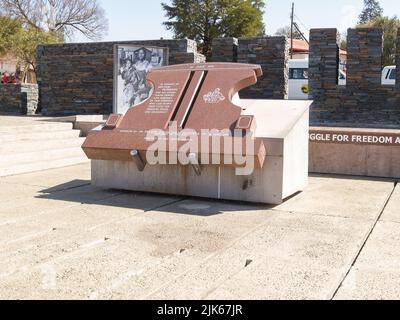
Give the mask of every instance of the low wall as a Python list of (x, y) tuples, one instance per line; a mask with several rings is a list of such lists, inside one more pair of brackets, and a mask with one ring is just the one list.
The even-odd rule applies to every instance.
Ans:
[(391, 178), (400, 179), (400, 130), (378, 129), (362, 129), (340, 128), (312, 127), (310, 130), (310, 162), (309, 169), (311, 173), (336, 174), (376, 177)]
[[(339, 127), (374, 128), (396, 129), (400, 127), (400, 72), (397, 73), (396, 85), (381, 85), (383, 30), (375, 28), (361, 28), (359, 29), (349, 29), (347, 38), (348, 44), (347, 81), (346, 85), (338, 85), (339, 53), (339, 34), (337, 29), (311, 29), (310, 36), (309, 79), (310, 99), (314, 101), (311, 111), (310, 121), (313, 126)], [(397, 70), (400, 70), (400, 31), (397, 42)]]
[(8, 84), (0, 85), (0, 114), (21, 115), (19, 114), (28, 115), (32, 115), (36, 113), (38, 105), (38, 86), (34, 84), (22, 84), (18, 85)]

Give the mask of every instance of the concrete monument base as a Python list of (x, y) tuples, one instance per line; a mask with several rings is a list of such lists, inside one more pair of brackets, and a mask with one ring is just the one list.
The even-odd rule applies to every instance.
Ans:
[(143, 172), (140, 172), (133, 161), (92, 160), (92, 183), (97, 187), (181, 195), (272, 204), (279, 204), (292, 195), (303, 190), (308, 184), (308, 170), (309, 108), (310, 102), (306, 101), (250, 100), (241, 100), (241, 104), (246, 107), (244, 115), (253, 115), (257, 120), (256, 138), (263, 139), (267, 154), (263, 169), (255, 169), (251, 176), (237, 176), (234, 168), (226, 166), (219, 166), (211, 165), (203, 166), (201, 175), (198, 177), (191, 166), (167, 165), (146, 166)]

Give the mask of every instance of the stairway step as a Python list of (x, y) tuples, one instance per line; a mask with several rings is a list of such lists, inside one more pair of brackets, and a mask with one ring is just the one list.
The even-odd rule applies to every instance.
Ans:
[(89, 161), (81, 148), (85, 138), (80, 137), (80, 130), (73, 130), (73, 124), (60, 122), (36, 122), (32, 124), (24, 125), (0, 126), (0, 177), (27, 173), (81, 164), (90, 162)]
[(66, 123), (58, 122), (56, 123), (43, 123), (32, 125), (10, 126), (0, 126), (0, 134), (4, 133), (9, 134), (40, 132), (62, 131), (71, 130), (73, 129), (73, 124), (71, 123)]
[(16, 154), (36, 152), (40, 152), (48, 150), (52, 150), (57, 149), (64, 148), (81, 147), (85, 139), (86, 138), (74, 138), (70, 139), (60, 139), (41, 141), (28, 141), (12, 142), (0, 145), (0, 158), (2, 155), (6, 156), (11, 153)]
[(90, 162), (89, 161), (86, 156), (82, 157), (68, 158), (49, 161), (44, 161), (34, 162), (26, 164), (11, 166), (4, 168), (0, 168), (0, 177), (2, 177), (14, 175), (34, 172), (71, 166), (86, 163)]
[(73, 158), (84, 157), (85, 155), (83, 151), (80, 147), (74, 147), (72, 148), (68, 148), (49, 150), (38, 152), (23, 153), (13, 154), (8, 154), (0, 156), (0, 169), (8, 166), (13, 166), (31, 163), (42, 161), (49, 161), (61, 159)]
[(0, 143), (4, 143), (28, 141), (43, 141), (59, 139), (63, 139), (76, 138), (80, 137), (80, 130), (64, 130), (60, 131), (36, 132), (31, 132), (9, 133), (4, 134), (0, 133)]

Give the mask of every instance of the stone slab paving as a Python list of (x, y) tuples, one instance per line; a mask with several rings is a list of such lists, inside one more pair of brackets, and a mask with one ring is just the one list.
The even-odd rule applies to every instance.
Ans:
[[(337, 286), (358, 249), (368, 227), (368, 223), (361, 223), (357, 221), (350, 221), (340, 218), (311, 216), (303, 214), (276, 213), (255, 230), (222, 252), (203, 262), (198, 266), (167, 285), (158, 292), (151, 296), (158, 299), (165, 297), (169, 299), (201, 298), (208, 299), (307, 299), (313, 298), (328, 299), (333, 294), (332, 289)], [(246, 261), (253, 261), (246, 267)]]
[(395, 222), (400, 223), (400, 184), (398, 184), (383, 214), (381, 218), (381, 221), (390, 222)]
[(299, 212), (329, 216), (333, 216), (363, 220), (367, 219), (376, 220), (381, 213), (385, 201), (393, 190), (394, 185), (393, 182), (382, 180), (373, 180), (365, 178), (349, 177), (339, 176), (335, 177), (319, 176), (311, 176), (307, 191), (296, 196), (276, 208), (278, 210), (293, 212)]
[[(36, 172), (28, 174), (4, 177), (0, 177), (0, 183), (10, 184), (18, 186), (30, 186), (39, 187), (38, 189), (42, 191), (46, 186), (52, 192), (90, 184), (90, 176), (91, 178), (90, 167), (86, 163), (81, 165), (76, 165), (59, 169), (49, 170), (45, 174), (42, 172)], [(2, 187), (0, 191), (4, 191)]]
[(367, 299), (371, 300), (382, 299), (400, 299), (400, 187), (397, 186), (380, 219), (377, 223), (371, 235), (357, 260), (336, 296), (337, 299)]
[[(363, 253), (388, 272), (378, 277), (369, 269), (356, 277), (368, 283), (381, 283), (387, 287), (391, 282), (393, 290), (387, 289), (387, 297), (395, 296), (397, 283), (391, 281), (400, 259), (400, 225), (382, 220), (376, 224), (388, 200), (394, 188), (394, 182), (345, 178), (311, 177), (309, 189), (277, 207), (171, 196), (98, 189), (90, 186), (90, 165), (75, 166), (0, 179), (0, 299), (283, 299), (299, 299), (364, 298), (365, 291), (345, 290), (352, 265), (362, 262)], [(395, 191), (386, 209), (400, 205)], [(379, 256), (387, 260), (387, 264), (379, 265)], [(368, 245), (374, 238), (377, 244)]]

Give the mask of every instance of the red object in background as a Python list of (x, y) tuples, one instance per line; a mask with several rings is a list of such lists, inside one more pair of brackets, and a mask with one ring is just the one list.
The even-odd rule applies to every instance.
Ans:
[(2, 77), (1, 78), (1, 83), (6, 84), (8, 84), (10, 81), (10, 75), (8, 73), (4, 73)]
[(6, 72), (7, 73), (4, 73), (1, 77), (1, 83), (4, 84), (16, 84), (18, 83), (17, 79), (14, 75), (10, 75), (10, 74)]

